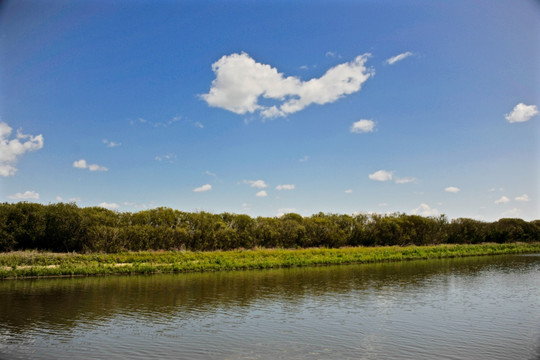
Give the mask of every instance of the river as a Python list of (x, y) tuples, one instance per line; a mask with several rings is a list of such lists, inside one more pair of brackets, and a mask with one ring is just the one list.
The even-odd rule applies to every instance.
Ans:
[(233, 272), (13, 280), (0, 281), (0, 359), (342, 359), (540, 359), (540, 255), (515, 255), (391, 263)]

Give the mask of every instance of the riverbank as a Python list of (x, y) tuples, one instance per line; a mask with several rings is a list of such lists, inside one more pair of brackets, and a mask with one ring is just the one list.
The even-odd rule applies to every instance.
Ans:
[(288, 267), (368, 263), (473, 256), (530, 253), (540, 253), (540, 243), (510, 243), (504, 244), (454, 245), (390, 247), (352, 247), (331, 249), (325, 248), (295, 249), (262, 249), (206, 252), (174, 251), (128, 252), (109, 254), (96, 253), (92, 254), (58, 253), (31, 251), (0, 253), (0, 279), (60, 276), (88, 276), (93, 275), (186, 272), (261, 269)]

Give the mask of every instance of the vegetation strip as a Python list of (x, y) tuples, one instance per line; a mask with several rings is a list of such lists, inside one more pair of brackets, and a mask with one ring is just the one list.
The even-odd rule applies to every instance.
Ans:
[(419, 246), (365, 247), (290, 249), (264, 249), (205, 252), (178, 251), (146, 252), (126, 252), (111, 254), (98, 254), (56, 253), (32, 251), (0, 253), (0, 279), (51, 276), (67, 276), (177, 272), (191, 272), (258, 269), (323, 265), (350, 264), (368, 263), (488, 255), (531, 253), (540, 253), (540, 243), (509, 243), (501, 244), (453, 245)]

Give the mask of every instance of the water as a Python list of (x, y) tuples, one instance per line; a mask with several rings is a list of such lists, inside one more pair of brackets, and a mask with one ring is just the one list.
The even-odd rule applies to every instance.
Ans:
[(540, 359), (540, 255), (484, 257), (430, 261), (237, 272), (27, 280), (0, 281), (0, 359), (338, 359)]

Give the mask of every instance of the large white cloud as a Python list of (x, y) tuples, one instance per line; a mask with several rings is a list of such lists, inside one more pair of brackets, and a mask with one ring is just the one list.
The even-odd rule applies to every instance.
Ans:
[(12, 134), (12, 129), (6, 122), (0, 122), (0, 176), (13, 176), (17, 170), (14, 166), (20, 156), (27, 152), (39, 150), (43, 147), (44, 140), (42, 134), (34, 136), (22, 134), (21, 131), (17, 131), (16, 138), (9, 140), (9, 136)]
[(352, 133), (362, 133), (373, 132), (373, 131), (375, 127), (375, 122), (371, 120), (363, 119), (360, 120), (355, 122), (354, 122), (350, 129), (351, 134)]
[[(216, 76), (211, 85), (209, 93), (200, 96), (211, 106), (222, 108), (238, 114), (253, 113), (257, 111), (264, 117), (268, 118), (287, 115), (301, 110), (313, 103), (320, 105), (333, 102), (346, 95), (359, 91), (363, 83), (374, 74), (373, 70), (366, 67), (365, 64), (370, 54), (358, 55), (353, 61), (341, 64), (329, 69), (326, 73), (319, 78), (315, 78), (305, 81), (293, 76), (286, 77), (275, 68), (269, 65), (256, 62), (247, 53), (233, 54), (224, 56), (212, 65), (212, 69)], [(259, 104), (259, 100), (261, 96), (266, 99), (271, 99), (277, 101), (278, 105), (268, 106)]]
[(386, 63), (390, 65), (391, 65), (404, 59), (408, 57), (413, 55), (413, 53), (409, 51), (402, 53), (392, 57), (386, 60)]
[(106, 167), (95, 164), (88, 164), (85, 159), (81, 159), (73, 162), (73, 167), (81, 169), (87, 169), (91, 171), (108, 171), (108, 168)]
[(384, 170), (379, 170), (372, 174), (369, 174), (369, 179), (377, 181), (387, 181), (391, 180), (393, 176), (393, 172), (388, 171)]
[(34, 191), (25, 191), (24, 193), (20, 193), (20, 192), (13, 195), (9, 195), (8, 197), (9, 199), (24, 200), (32, 199), (33, 200), (38, 200), (40, 197), (39, 193), (38, 193)]
[(518, 122), (523, 122), (527, 121), (531, 118), (539, 113), (536, 105), (526, 105), (523, 103), (518, 103), (514, 108), (511, 113), (505, 115), (506, 120), (511, 123)]

